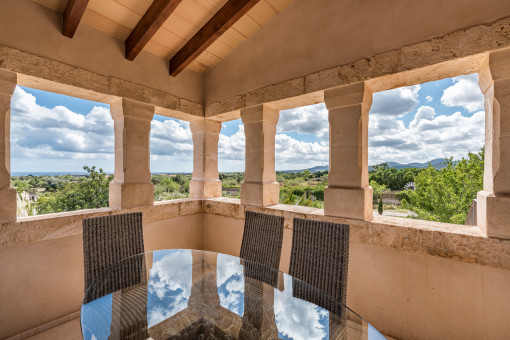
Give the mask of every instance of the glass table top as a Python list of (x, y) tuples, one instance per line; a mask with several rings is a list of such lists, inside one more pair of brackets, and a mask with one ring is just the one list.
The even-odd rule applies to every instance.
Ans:
[(86, 292), (81, 309), (81, 326), (84, 339), (251, 339), (385, 339), (377, 330), (357, 314), (320, 290), (279, 271), (232, 256), (213, 252), (184, 249), (172, 249), (145, 253), (123, 260), (97, 276)]

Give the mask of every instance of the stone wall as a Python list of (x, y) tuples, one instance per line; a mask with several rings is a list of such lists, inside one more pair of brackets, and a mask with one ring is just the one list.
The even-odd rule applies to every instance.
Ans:
[(292, 219), (296, 217), (346, 223), (351, 226), (347, 305), (365, 318), (383, 333), (397, 339), (502, 339), (510, 332), (510, 325), (506, 322), (510, 300), (510, 241), (491, 239), (483, 236), (479, 228), (391, 217), (376, 216), (371, 222), (325, 216), (322, 209), (284, 205), (280, 204), (266, 208), (246, 206), (235, 199), (220, 198), (204, 201), (203, 240), (204, 249), (235, 255), (239, 254), (242, 239), (245, 210), (252, 210), (284, 216), (285, 224), (280, 270), (288, 272), (292, 242)]
[(52, 326), (79, 310), (83, 293), (83, 264), (81, 222), (83, 218), (142, 210), (144, 217), (144, 241), (146, 250), (177, 248), (205, 249), (238, 256), (242, 239), (245, 210), (252, 210), (283, 216), (285, 220), (284, 238), (280, 270), (288, 272), (292, 242), (292, 219), (296, 217), (322, 220), (349, 224), (351, 228), (348, 291), (348, 306), (363, 316), (384, 333), (398, 339), (461, 338), (467, 339), (497, 338), (510, 332), (510, 326), (504, 320), (510, 299), (510, 241), (484, 237), (478, 228), (390, 217), (376, 216), (371, 222), (326, 216), (322, 209), (278, 204), (266, 208), (243, 205), (238, 199), (217, 198), (204, 200), (186, 199), (161, 202), (156, 202), (154, 206), (121, 210), (107, 208), (22, 218), (18, 222), (1, 224), (0, 255), (4, 264), (0, 278), (0, 299), (3, 303), (0, 312), (0, 338), (22, 333), (27, 334)]
[(143, 211), (144, 243), (146, 251), (171, 248), (181, 248), (202, 249), (202, 201), (187, 199), (156, 203), (155, 206), (127, 210), (99, 209), (20, 218), (18, 222), (0, 225), (0, 259), (2, 259), (2, 275), (0, 275), (0, 300), (2, 304), (0, 311), (0, 339), (25, 332), (27, 335), (43, 330), (47, 327), (56, 326), (55, 320), (67, 321), (66, 316), (78, 312), (84, 295), (82, 228), (82, 218), (138, 211)]

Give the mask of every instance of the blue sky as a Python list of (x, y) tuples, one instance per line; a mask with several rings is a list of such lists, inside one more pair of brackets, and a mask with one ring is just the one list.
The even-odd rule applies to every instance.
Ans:
[[(369, 121), (369, 164), (375, 164), (385, 161), (396, 161), (401, 163), (424, 162), (435, 158), (450, 157), (459, 158), (470, 152), (477, 152), (484, 144), (484, 120), (483, 97), (477, 84), (477, 74), (391, 90), (374, 94)], [(80, 172), (84, 165), (95, 165), (113, 173), (114, 160), (113, 122), (110, 115), (108, 105), (18, 86), (13, 96), (11, 114), (11, 172)], [(277, 127), (276, 146), (276, 170), (301, 169), (328, 164), (329, 132), (327, 112), (323, 103), (281, 112)], [(151, 132), (151, 172), (192, 172), (192, 140), (188, 122), (155, 115)], [(242, 121), (223, 122), (219, 144), (219, 171), (244, 171), (244, 134)]]

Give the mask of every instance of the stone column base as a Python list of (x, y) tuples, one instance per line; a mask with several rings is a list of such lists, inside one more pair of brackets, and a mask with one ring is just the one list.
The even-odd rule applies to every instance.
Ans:
[(123, 183), (111, 182), (109, 189), (109, 207), (117, 209), (126, 209), (143, 206), (152, 206), (154, 203), (154, 191), (152, 182), (146, 183)]
[(349, 218), (367, 221), (373, 220), (373, 192), (371, 187), (367, 186), (368, 187), (356, 188), (332, 187), (326, 187), (324, 191), (324, 215)]
[(189, 189), (191, 198), (200, 199), (205, 199), (217, 197), (222, 197), (222, 184), (220, 180), (192, 180), (190, 181), (190, 185)]
[(241, 185), (241, 203), (249, 205), (260, 206), (264, 206), (262, 207), (278, 204), (279, 202), (279, 192), (280, 186), (278, 182), (268, 183), (263, 183), (243, 182)]
[(510, 195), (499, 195), (488, 192), (482, 191), (477, 194), (477, 225), (487, 236), (506, 239), (510, 239)]
[(10, 188), (0, 188), (0, 224), (5, 223), (16, 222), (17, 198), (17, 193), (16, 189), (8, 187)]

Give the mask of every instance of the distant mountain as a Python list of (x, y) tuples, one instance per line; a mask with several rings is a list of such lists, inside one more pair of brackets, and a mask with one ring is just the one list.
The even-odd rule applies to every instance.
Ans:
[[(439, 170), (445, 167), (446, 167), (444, 158), (438, 158), (432, 160), (428, 162), (419, 163), (417, 162), (407, 164), (403, 164), (396, 162), (387, 162), (388, 166), (388, 167), (393, 168), (401, 169), (408, 168), (426, 168), (429, 166), (429, 162), (436, 170)], [(369, 165), (369, 171), (373, 169), (373, 167)], [(455, 164), (458, 161), (454, 161)]]
[[(438, 158), (427, 162), (420, 163), (416, 162), (407, 164), (403, 164), (396, 162), (386, 162), (389, 168), (395, 168), (399, 169), (410, 168), (427, 168), (430, 163), (437, 171), (445, 167), (445, 158)], [(278, 172), (293, 173), (301, 172), (307, 170), (311, 172), (326, 171), (330, 170), (328, 165), (324, 165), (322, 166), (316, 166), (311, 168), (299, 170), (290, 170), (280, 171)], [(373, 166), (369, 166), (368, 169), (369, 171), (373, 170)], [(455, 160), (454, 163), (458, 163)]]

